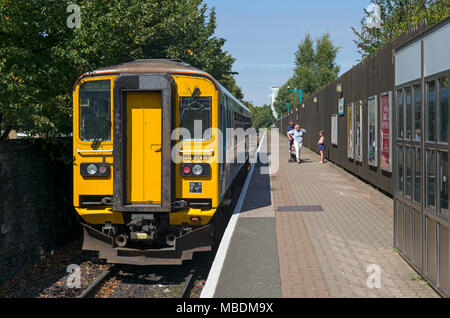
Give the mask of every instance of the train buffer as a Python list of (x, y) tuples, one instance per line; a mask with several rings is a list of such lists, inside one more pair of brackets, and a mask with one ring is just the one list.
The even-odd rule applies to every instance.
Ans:
[(201, 297), (206, 298), (214, 297), (249, 298), (287, 297), (291, 298), (346, 297), (440, 297), (437, 293), (421, 279), (417, 279), (418, 275), (393, 248), (393, 207), (392, 199), (331, 163), (320, 164), (318, 155), (305, 147), (302, 152), (302, 164), (288, 163), (289, 155), (287, 138), (280, 137), (280, 142), (271, 146), (280, 148), (279, 171), (269, 176), (261, 174), (262, 162), (255, 164), (243, 188), (239, 202), (226, 230), (204, 288)]

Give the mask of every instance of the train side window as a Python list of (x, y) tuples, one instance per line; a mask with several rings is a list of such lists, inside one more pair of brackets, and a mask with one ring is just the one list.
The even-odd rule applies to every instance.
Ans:
[[(189, 132), (192, 140), (208, 140), (212, 137), (209, 135), (205, 135), (205, 131), (211, 128), (211, 113), (212, 97), (182, 97), (180, 102), (181, 108), (181, 113), (180, 128), (186, 128)], [(195, 125), (201, 125), (201, 129), (197, 133), (195, 130)]]
[(79, 137), (82, 141), (86, 141), (90, 142), (100, 138), (103, 141), (111, 141), (111, 80), (100, 80), (98, 81), (90, 81), (83, 83), (79, 89)]

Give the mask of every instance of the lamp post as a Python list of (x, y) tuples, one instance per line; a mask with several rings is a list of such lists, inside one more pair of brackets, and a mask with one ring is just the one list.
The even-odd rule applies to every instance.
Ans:
[(289, 114), (290, 107), (289, 103), (281, 103), (281, 105), (287, 105), (287, 111)]
[(289, 103), (281, 103), (282, 106), (287, 105), (288, 112), (287, 113), (289, 117)]
[(300, 105), (302, 102), (302, 90), (300, 89), (295, 89), (297, 88), (292, 89), (290, 88), (292, 87), (288, 86), (289, 91), (293, 94), (294, 94), (299, 97), (300, 101)]

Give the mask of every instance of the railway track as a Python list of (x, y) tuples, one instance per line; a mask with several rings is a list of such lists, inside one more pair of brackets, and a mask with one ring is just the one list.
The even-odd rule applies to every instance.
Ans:
[[(114, 277), (120, 270), (120, 265), (112, 265), (109, 269), (103, 272), (102, 275), (84, 290), (77, 298), (94, 298), (101, 289), (107, 282), (109, 278)], [(190, 298), (190, 294), (194, 285), (197, 272), (197, 269), (193, 268), (195, 269), (190, 270), (188, 275), (186, 277), (182, 286), (180, 290), (177, 294), (177, 298)], [(164, 287), (170, 287), (169, 285)]]
[[(194, 255), (194, 259), (180, 266), (162, 266), (136, 267), (125, 265), (112, 265), (109, 269), (105, 271), (77, 297), (82, 298), (107, 297), (117, 297), (124, 298), (128, 297), (147, 298), (156, 298), (160, 297), (181, 298), (199, 297), (200, 295), (202, 286), (196, 287), (196, 281), (200, 282), (205, 281), (212, 265), (218, 244), (217, 243), (212, 252), (198, 253)], [(235, 186), (237, 191), (233, 191), (229, 206), (222, 212), (225, 216), (223, 222), (223, 228), (219, 230), (219, 242), (223, 234), (239, 197), (240, 190), (245, 180), (248, 172), (248, 168), (240, 177)]]

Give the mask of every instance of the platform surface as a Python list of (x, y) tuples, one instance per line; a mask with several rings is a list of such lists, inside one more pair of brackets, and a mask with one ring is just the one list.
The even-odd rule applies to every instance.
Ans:
[[(213, 297), (241, 297), (246, 298), (263, 297), (291, 297), (295, 298), (342, 297), (440, 297), (433, 289), (420, 279), (418, 275), (393, 248), (393, 200), (372, 187), (331, 163), (319, 164), (319, 155), (303, 147), (302, 156), (303, 164), (288, 163), (288, 139), (281, 136), (279, 142), (271, 147), (279, 147), (280, 155), (279, 171), (271, 175), (260, 175), (261, 163), (256, 164), (225, 256), (220, 268)], [(373, 269), (379, 270), (379, 276), (374, 276)], [(373, 286), (378, 280), (380, 289)]]

